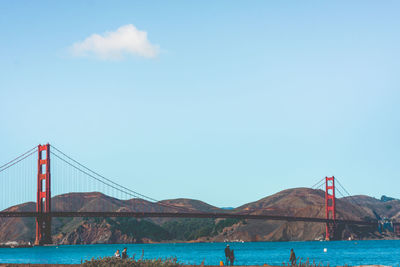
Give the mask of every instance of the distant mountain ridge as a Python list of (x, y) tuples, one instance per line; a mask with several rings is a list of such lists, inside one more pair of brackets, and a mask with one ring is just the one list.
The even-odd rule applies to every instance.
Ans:
[[(282, 241), (323, 239), (326, 225), (319, 223), (249, 220), (217, 219), (184, 219), (162, 218), (143, 219), (137, 220), (133, 218), (53, 218), (52, 223), (52, 234), (53, 242), (57, 244), (131, 243), (172, 242), (199, 242), (248, 241)], [(120, 200), (97, 192), (83, 193), (73, 193), (56, 196), (52, 198), (52, 210), (57, 211), (130, 211), (177, 212), (170, 205), (198, 212), (243, 212), (253, 214), (262, 214), (296, 216), (315, 217), (325, 218), (324, 191), (305, 188), (294, 188), (285, 190), (261, 199), (230, 210), (216, 207), (198, 200), (180, 198), (160, 201), (162, 206), (142, 199)], [(350, 198), (341, 198), (336, 200), (337, 218), (341, 219), (364, 220), (375, 220), (375, 214), (389, 218), (400, 218), (400, 200), (394, 200), (383, 201), (367, 196), (354, 196)], [(11, 241), (19, 241), (30, 242), (34, 240), (35, 222), (33, 218), (0, 218), (0, 243)], [(366, 227), (350, 226), (342, 226), (337, 229), (337, 239), (353, 238), (360, 239), (395, 238), (389, 234), (380, 234), (377, 230)], [(7, 211), (35, 211), (35, 203), (29, 202), (8, 208)]]
[(396, 200), (400, 200), (395, 198), (394, 198), (383, 195), (381, 197), (381, 201), (386, 202)]

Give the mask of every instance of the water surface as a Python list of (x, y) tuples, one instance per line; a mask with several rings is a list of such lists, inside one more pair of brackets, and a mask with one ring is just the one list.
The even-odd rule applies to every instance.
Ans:
[[(302, 261), (308, 260), (325, 265), (360, 265), (379, 264), (395, 266), (400, 266), (400, 240), (381, 240), (379, 241), (342, 241), (320, 242), (316, 241), (308, 242), (261, 242), (229, 243), (231, 248), (234, 249), (236, 258), (235, 265), (260, 265), (264, 264), (277, 265), (287, 262), (290, 254), (290, 249), (293, 248), (297, 257), (302, 257)], [(112, 256), (117, 249), (127, 247), (129, 256), (136, 254), (135, 258), (140, 258), (143, 250), (146, 259), (158, 258), (177, 257), (179, 262), (187, 264), (201, 264), (202, 260), (207, 265), (218, 265), (220, 260), (224, 260), (224, 249), (227, 243), (173, 243), (171, 244), (137, 244), (95, 245), (73, 245), (25, 248), (0, 248), (0, 263), (76, 263), (98, 257)]]

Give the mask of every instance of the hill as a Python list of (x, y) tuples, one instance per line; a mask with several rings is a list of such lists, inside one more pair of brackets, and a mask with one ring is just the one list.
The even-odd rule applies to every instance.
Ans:
[[(239, 224), (225, 230), (216, 240), (221, 241), (227, 239), (251, 241), (282, 241), (323, 239), (325, 232), (325, 225), (318, 223), (292, 222), (247, 220), (247, 222)], [(251, 203), (249, 203), (235, 209), (238, 212), (246, 212), (252, 214), (263, 214), (308, 217), (314, 217), (325, 218), (324, 191), (305, 188), (296, 188), (282, 191), (275, 194)], [(336, 211), (338, 219), (346, 219), (359, 220), (372, 219), (371, 214), (366, 214), (361, 208), (356, 206), (344, 199), (336, 199)], [(366, 229), (358, 227), (355, 229), (347, 227), (338, 231), (335, 239), (346, 239), (351, 236), (359, 238), (377, 238), (378, 236), (374, 229)]]
[(394, 218), (399, 218), (400, 214), (400, 200), (395, 199), (391, 198), (389, 199), (385, 198), (377, 199), (369, 196), (361, 195), (354, 196), (345, 198), (348, 202), (355, 203), (361, 206), (365, 212), (369, 214), (375, 218), (374, 212), (381, 217)]
[[(130, 243), (151, 242), (194, 241), (198, 242), (215, 241), (273, 241), (310, 240), (323, 239), (325, 232), (325, 225), (320, 223), (250, 220), (218, 219), (171, 219), (165, 218), (157, 219), (110, 218), (52, 218), (52, 231), (53, 241), (58, 244)], [(164, 211), (177, 212), (171, 205), (180, 207), (181, 209), (200, 212), (236, 212), (254, 214), (262, 214), (313, 217), (325, 218), (324, 191), (305, 188), (295, 188), (282, 191), (254, 202), (243, 205), (232, 210), (221, 209), (198, 200), (188, 199), (175, 199), (159, 201), (161, 205), (140, 199), (120, 200), (97, 192), (85, 193), (73, 193), (56, 196), (52, 198), (52, 210), (57, 211), (147, 211), (160, 212)], [(385, 202), (366, 196), (356, 196), (351, 199), (346, 198), (336, 199), (337, 213), (337, 218), (342, 219), (365, 220), (375, 219), (375, 213), (388, 217), (399, 217), (400, 201), (392, 200)], [(15, 241), (34, 242), (35, 222), (33, 218), (0, 218), (0, 242)], [(359, 239), (384, 238), (376, 230), (367, 227), (347, 226), (342, 226), (338, 228), (336, 239), (346, 239), (350, 237)], [(8, 208), (7, 211), (34, 211), (36, 205), (31, 202)]]

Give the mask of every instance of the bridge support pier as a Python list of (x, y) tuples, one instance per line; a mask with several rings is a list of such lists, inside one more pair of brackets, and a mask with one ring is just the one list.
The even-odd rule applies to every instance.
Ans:
[(394, 233), (398, 236), (400, 236), (400, 224), (394, 224), (393, 227)]
[[(325, 177), (325, 183), (326, 187), (325, 194), (325, 203), (326, 219), (336, 220), (335, 207), (335, 180), (334, 176), (331, 177)], [(326, 240), (330, 240), (334, 238), (335, 234), (335, 229), (336, 227), (335, 222), (329, 222), (327, 223), (326, 224)]]
[(50, 170), (50, 144), (44, 145), (38, 145), (38, 163), (37, 186), (37, 193), (36, 212), (42, 214), (36, 218), (36, 232), (35, 245), (39, 245), (52, 244), (51, 233), (51, 216), (48, 214), (51, 210), (51, 188), (50, 183), (51, 179)]

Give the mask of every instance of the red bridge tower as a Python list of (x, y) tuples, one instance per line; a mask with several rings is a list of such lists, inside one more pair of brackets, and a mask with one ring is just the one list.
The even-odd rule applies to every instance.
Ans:
[[(326, 190), (325, 191), (325, 203), (326, 219), (336, 220), (335, 209), (335, 180), (334, 176), (331, 177), (325, 177)], [(333, 222), (327, 222), (326, 225), (326, 240), (329, 240), (334, 238), (335, 228), (335, 223)]]
[(50, 183), (51, 179), (50, 170), (50, 144), (44, 145), (38, 145), (38, 164), (37, 187), (37, 195), (36, 212), (41, 213), (36, 219), (36, 234), (35, 245), (52, 244), (51, 235), (51, 218), (48, 213), (51, 211), (51, 198)]

